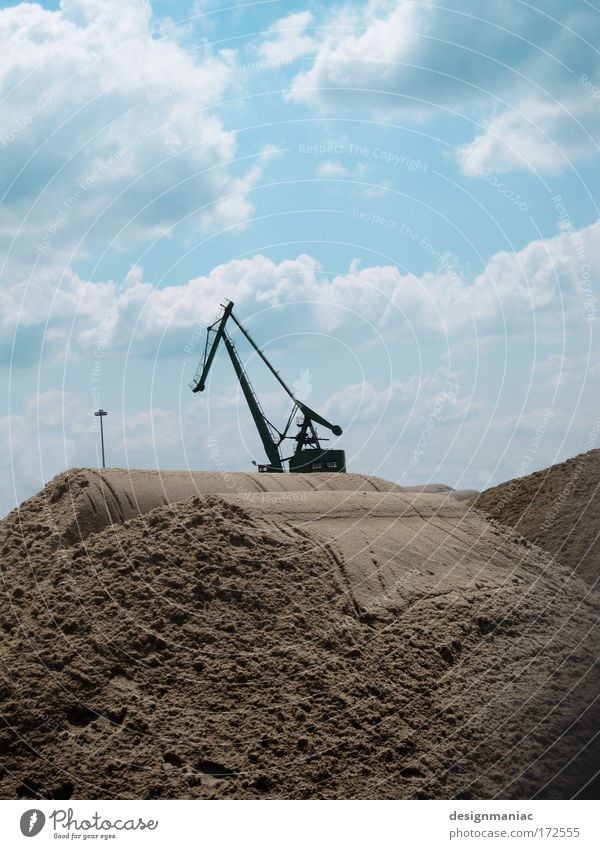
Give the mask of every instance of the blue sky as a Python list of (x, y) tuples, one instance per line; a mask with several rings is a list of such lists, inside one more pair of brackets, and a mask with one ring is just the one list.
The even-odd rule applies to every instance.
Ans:
[[(598, 405), (597, 320), (599, 234), (597, 141), (600, 123), (600, 11), (590, 2), (391, 2), (341, 3), (67, 0), (61, 3), (1, 4), (0, 221), (0, 344), (3, 388), (0, 428), (5, 439), (3, 512), (65, 468), (99, 462), (93, 409), (105, 406), (108, 463), (152, 468), (245, 469), (263, 453), (225, 357), (218, 357), (208, 392), (193, 396), (188, 387), (204, 345), (199, 334), (227, 296), (290, 384), (302, 386), (314, 406), (343, 427), (349, 468), (408, 483), (435, 481), (480, 489), (594, 447)], [(286, 419), (288, 403), (240, 342), (252, 378), (273, 418)]]

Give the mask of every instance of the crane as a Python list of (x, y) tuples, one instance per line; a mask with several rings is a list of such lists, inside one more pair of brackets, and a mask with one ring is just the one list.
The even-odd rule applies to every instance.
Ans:
[[(323, 449), (320, 442), (328, 440), (319, 437), (315, 425), (321, 425), (337, 436), (342, 435), (342, 427), (331, 423), (296, 397), (234, 314), (232, 301), (228, 301), (221, 305), (223, 312), (215, 322), (208, 326), (204, 354), (190, 387), (194, 393), (203, 391), (220, 342), (223, 341), (263, 445), (269, 463), (258, 464), (258, 472), (285, 472), (287, 462), (289, 472), (346, 472), (345, 453), (342, 449)], [(277, 428), (267, 419), (227, 329), (228, 322), (233, 322), (241, 332), (291, 399), (294, 406), (282, 431)], [(287, 438), (296, 442), (293, 454), (288, 457), (282, 457), (282, 445)], [(298, 432), (294, 436), (290, 436), (290, 430), (297, 415)]]

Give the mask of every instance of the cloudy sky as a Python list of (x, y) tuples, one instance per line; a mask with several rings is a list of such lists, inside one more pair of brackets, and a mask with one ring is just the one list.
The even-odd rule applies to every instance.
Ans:
[[(337, 443), (346, 450), (349, 469), (408, 483), (435, 481), (481, 489), (594, 447), (600, 409), (598, 348), (600, 61), (600, 5), (586, 0), (491, 0), (334, 2), (177, 0), (66, 0), (40, 3), (0, 3), (0, 193), (0, 346), (2, 357), (2, 513), (66, 467), (98, 464), (95, 408), (105, 407), (108, 465), (152, 468), (247, 469), (264, 456), (223, 351), (205, 393), (193, 395), (188, 386), (204, 348), (204, 329), (226, 297), (288, 382), (345, 431)], [(239, 350), (271, 418), (284, 422), (289, 404), (240, 340)]]

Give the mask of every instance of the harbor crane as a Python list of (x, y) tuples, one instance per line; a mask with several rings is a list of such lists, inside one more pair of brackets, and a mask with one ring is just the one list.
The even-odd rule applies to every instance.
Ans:
[[(223, 341), (263, 445), (268, 461), (258, 465), (258, 472), (302, 472), (317, 473), (346, 472), (344, 450), (323, 448), (321, 442), (328, 441), (317, 434), (316, 425), (320, 425), (338, 436), (342, 434), (342, 427), (331, 423), (296, 397), (240, 322), (233, 313), (234, 302), (228, 301), (221, 305), (223, 312), (217, 320), (208, 327), (204, 355), (190, 386), (194, 393), (203, 391), (220, 342)], [(229, 322), (234, 323), (291, 399), (294, 405), (283, 430), (279, 430), (269, 421), (262, 408), (257, 395), (252, 386), (227, 329)], [(295, 440), (295, 448), (290, 456), (282, 456), (286, 453), (283, 447), (285, 440)], [(294, 435), (289, 434), (295, 420), (299, 431)]]

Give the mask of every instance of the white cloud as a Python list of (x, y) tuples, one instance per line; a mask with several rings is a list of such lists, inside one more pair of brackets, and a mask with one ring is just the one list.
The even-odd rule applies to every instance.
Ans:
[(268, 32), (267, 39), (262, 42), (258, 49), (259, 55), (268, 62), (278, 64), (284, 62), (289, 62), (313, 52), (316, 47), (316, 42), (312, 37), (305, 34), (305, 29), (313, 23), (313, 15), (307, 11), (293, 13), (275, 22)]
[(12, 413), (0, 417), (0, 437), (4, 445), (10, 446), (10, 450), (2, 452), (0, 459), (0, 473), (4, 482), (0, 496), (0, 515), (4, 514), (42, 487), (47, 480), (60, 471), (71, 466), (93, 463), (93, 452), (86, 457), (86, 447), (82, 437), (86, 430), (91, 432), (90, 417), (84, 415), (84, 406), (76, 395), (53, 389), (28, 398), (23, 413)]
[(364, 110), (383, 116), (401, 116), (418, 120), (445, 113), (477, 118), (484, 131), (461, 153), (462, 164), (474, 174), (477, 168), (504, 170), (518, 166), (553, 172), (567, 166), (570, 160), (596, 151), (599, 123), (596, 99), (600, 96), (600, 53), (596, 48), (600, 35), (600, 16), (590, 4), (565, 4), (560, 0), (547, 0), (543, 4), (499, 3), (495, 0), (463, 0), (444, 6), (431, 1), (372, 0), (364, 4), (347, 4), (326, 10), (313, 36), (314, 47), (310, 66), (296, 75), (287, 94), (290, 99), (316, 106), (327, 112)]
[(31, 355), (33, 338), (44, 344), (44, 358), (64, 358), (68, 347), (71, 357), (91, 352), (100, 343), (108, 354), (121, 354), (131, 346), (131, 354), (153, 357), (183, 350), (191, 331), (212, 321), (219, 303), (230, 297), (242, 311), (276, 331), (280, 308), (294, 303), (293, 314), (286, 314), (286, 329), (309, 327), (327, 333), (350, 332), (366, 322), (379, 333), (409, 340), (416, 331), (420, 339), (447, 339), (449, 343), (495, 335), (505, 337), (534, 331), (538, 337), (586, 328), (586, 319), (595, 319), (600, 261), (600, 221), (580, 230), (562, 228), (552, 239), (533, 241), (517, 253), (502, 251), (492, 256), (481, 273), (469, 280), (454, 265), (446, 263), (420, 276), (405, 274), (392, 265), (362, 267), (357, 260), (346, 273), (329, 276), (314, 257), (303, 255), (277, 263), (262, 254), (217, 266), (208, 274), (179, 285), (157, 287), (145, 280), (142, 268), (134, 267), (123, 281), (89, 283), (69, 269), (62, 272), (47, 269), (0, 291), (0, 344), (9, 352), (17, 323), (24, 340), (21, 350), (18, 333), (14, 356)]
[(475, 6), (470, 0), (460, 0), (447, 8), (429, 0), (422, 2), (387, 0), (372, 0), (364, 4), (337, 6), (323, 18), (313, 61), (309, 69), (300, 73), (294, 81), (290, 95), (295, 99), (335, 106), (352, 105), (350, 94), (365, 96), (359, 102), (407, 113), (430, 113), (434, 105), (453, 108), (480, 103), (491, 95), (503, 95), (507, 87), (516, 89), (565, 79), (565, 64), (572, 69), (579, 67), (584, 56), (594, 56), (594, 50), (584, 42), (600, 27), (593, 9), (566, 9), (560, 0), (548, 0), (540, 10), (534, 5), (512, 3), (507, 20), (506, 8), (494, 0), (483, 0)]
[(467, 414), (468, 400), (459, 395), (458, 381), (461, 377), (460, 373), (450, 371), (445, 367), (439, 367), (434, 372), (422, 374), (414, 374), (406, 380), (394, 379), (384, 388), (378, 388), (369, 381), (349, 385), (332, 395), (328, 400), (323, 411), (326, 416), (333, 416), (346, 421), (354, 419), (370, 424), (385, 413), (392, 414), (395, 423), (397, 414), (411, 412), (411, 428), (416, 427), (426, 419), (436, 401), (449, 395), (449, 386), (452, 390), (451, 403), (446, 404), (444, 420), (450, 421)]
[(0, 212), (0, 241), (12, 259), (31, 262), (33, 246), (38, 245), (37, 259), (68, 258), (72, 250), (85, 250), (95, 243), (129, 247), (133, 241), (161, 235), (187, 215), (211, 230), (246, 220), (251, 209), (246, 195), (259, 174), (256, 169), (232, 177), (229, 167), (236, 154), (236, 138), (212, 111), (232, 79), (233, 52), (212, 55), (208, 49), (192, 53), (168, 35), (157, 36), (151, 27), (151, 5), (144, 0), (124, 4), (116, 0), (63, 0), (57, 12), (27, 3), (0, 9), (0, 35), (4, 53), (0, 66), (0, 141), (3, 164), (0, 185), (3, 200)]
[(508, 110), (486, 122), (484, 130), (469, 143), (457, 151), (458, 160), (464, 173), (471, 176), (477, 176), (489, 171), (506, 172), (515, 169), (529, 169), (542, 173), (557, 173), (572, 165), (578, 159), (599, 153), (598, 134), (600, 130), (600, 112), (597, 101), (585, 91), (574, 89), (565, 103), (554, 102), (547, 98), (527, 99), (519, 103), (517, 108)]
[(57, 428), (61, 430), (68, 428), (70, 435), (78, 435), (90, 429), (85, 423), (86, 417), (86, 410), (80, 398), (74, 393), (56, 389), (49, 389), (29, 397), (26, 401), (26, 418), (36, 426), (43, 425), (44, 428), (52, 429)]
[(321, 178), (327, 178), (346, 177), (351, 173), (349, 171), (341, 162), (333, 160), (327, 160), (318, 164), (316, 172), (317, 176)]

